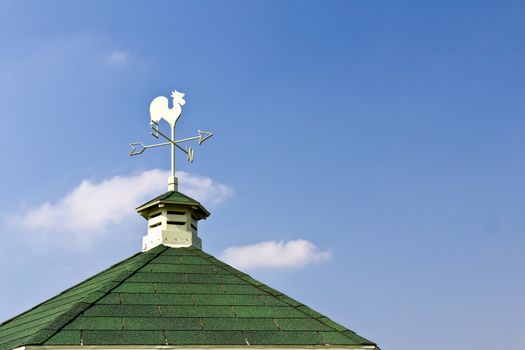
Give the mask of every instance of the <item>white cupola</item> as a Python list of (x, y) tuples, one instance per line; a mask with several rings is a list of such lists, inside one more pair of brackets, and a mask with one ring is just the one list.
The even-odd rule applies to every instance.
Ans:
[(210, 214), (199, 202), (177, 191), (170, 191), (144, 204), (136, 209), (139, 214), (148, 220), (147, 236), (143, 236), (142, 251), (147, 251), (161, 244), (172, 247), (185, 247), (194, 246), (202, 249), (202, 242), (198, 235), (198, 221), (202, 219), (206, 219)]

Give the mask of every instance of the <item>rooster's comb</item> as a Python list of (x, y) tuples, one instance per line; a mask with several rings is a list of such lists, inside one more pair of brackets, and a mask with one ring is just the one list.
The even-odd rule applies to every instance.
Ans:
[(181, 98), (185, 96), (185, 93), (179, 92), (177, 90), (173, 90), (175, 91), (172, 91), (171, 97), (174, 98)]

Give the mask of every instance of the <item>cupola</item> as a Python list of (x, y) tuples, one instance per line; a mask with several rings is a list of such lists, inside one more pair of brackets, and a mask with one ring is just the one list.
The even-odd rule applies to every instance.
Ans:
[(138, 213), (148, 221), (147, 235), (143, 237), (142, 251), (147, 251), (161, 244), (171, 247), (188, 247), (193, 246), (202, 249), (202, 242), (198, 235), (198, 221), (207, 218), (210, 214), (199, 202), (177, 191), (169, 191), (140, 206), (136, 209)]

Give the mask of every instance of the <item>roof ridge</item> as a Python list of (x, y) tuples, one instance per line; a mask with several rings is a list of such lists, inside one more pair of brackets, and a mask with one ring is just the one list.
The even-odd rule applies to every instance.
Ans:
[[(349, 331), (354, 335), (368, 341), (372, 344), (376, 344), (373, 342), (360, 336), (355, 332), (341, 325), (324, 315), (317, 312), (306, 305), (297, 301), (274, 289), (256, 280), (249, 275), (227, 264), (207, 253), (201, 250), (193, 251), (198, 254), (201, 253), (203, 258), (217, 266), (223, 265), (240, 273), (238, 277), (260, 290), (273, 296), (279, 300), (289, 305), (311, 318), (316, 320), (348, 338), (353, 338), (346, 333)], [(298, 305), (294, 305), (290, 300), (297, 302)], [(258, 285), (253, 281), (261, 283)], [(266, 288), (262, 290), (261, 285)], [(331, 322), (326, 322), (325, 318)], [(306, 309), (310, 312), (307, 312), (303, 309)], [(314, 317), (314, 315), (319, 315), (318, 317)], [(278, 292), (274, 294), (272, 291)], [(283, 294), (286, 298), (282, 298)]]
[[(148, 253), (140, 252), (108, 268), (83, 282), (76, 285), (77, 286), (103, 273), (134, 258), (144, 254), (144, 258), (136, 262), (137, 266), (132, 268), (131, 271), (126, 269), (117, 273), (115, 276), (74, 304), (67, 310), (60, 314), (56, 319), (45, 325), (33, 335), (28, 338), (27, 345), (36, 344), (42, 344), (59, 332), (68, 324), (77, 318), (80, 314), (90, 308), (97, 302), (123, 283), (140, 269), (145, 266), (170, 247), (162, 246), (164, 249), (152, 254)], [(67, 289), (70, 290), (75, 287)], [(95, 297), (90, 298), (91, 295)]]
[(188, 199), (198, 203), (201, 204), (199, 201), (181, 192), (177, 191), (172, 191), (177, 193)]
[(158, 201), (163, 201), (167, 200), (173, 195), (177, 195), (189, 200), (200, 205), (202, 205), (199, 201), (181, 192), (177, 191), (168, 191), (144, 203), (137, 208), (139, 208)]
[(76, 284), (45, 300), (31, 308), (4, 321), (0, 323), (0, 327), (10, 322), (19, 317), (24, 315), (46, 303), (51, 301), (56, 298), (81, 285), (82, 284), (87, 282), (116, 267), (132, 259), (142, 253), (139, 252), (121, 261), (116, 263), (94, 275)]

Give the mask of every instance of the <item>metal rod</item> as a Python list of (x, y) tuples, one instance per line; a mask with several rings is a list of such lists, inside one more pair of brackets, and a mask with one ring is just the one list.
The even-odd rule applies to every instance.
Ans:
[[(175, 142), (159, 130), (158, 129), (158, 134), (164, 138), (169, 142), (173, 144), (175, 144)], [(173, 132), (174, 132), (173, 128), (172, 131)]]
[(188, 154), (188, 151), (182, 147), (175, 143), (174, 144), (174, 145), (186, 154)]
[(157, 147), (162, 146), (169, 145), (172, 143), (170, 142), (164, 142), (166, 143), (161, 143), (157, 144), (147, 145), (143, 146), (145, 149)]
[(162, 133), (163, 132), (158, 131), (159, 135), (161, 136), (167, 140), (173, 145), (181, 150), (185, 153), (187, 154), (188, 153), (187, 150), (178, 145), (177, 143)]
[(171, 131), (171, 170), (171, 174), (174, 178), (175, 174), (175, 147), (176, 143), (174, 142), (173, 141), (175, 137), (175, 125), (173, 125)]
[(177, 143), (184, 142), (192, 140), (199, 139), (202, 137), (200, 136), (194, 136), (196, 137), (192, 137), (184, 139), (179, 140), (175, 140), (174, 143)]

